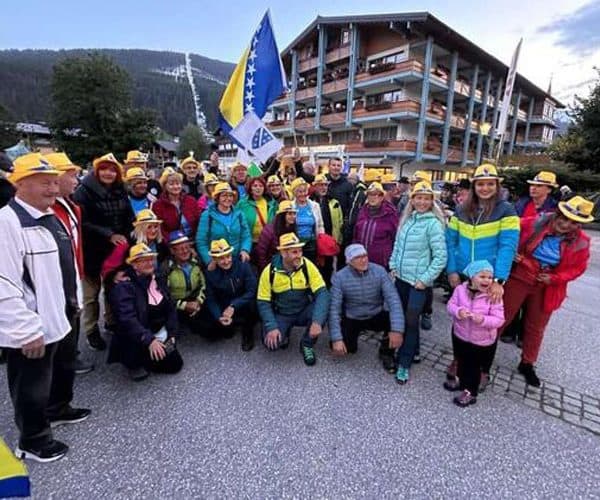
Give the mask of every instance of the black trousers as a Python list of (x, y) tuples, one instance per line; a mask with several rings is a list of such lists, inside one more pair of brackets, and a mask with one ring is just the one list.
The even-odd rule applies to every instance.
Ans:
[(432, 314), (433, 312), (433, 287), (427, 287), (425, 291), (426, 293), (426, 298), (422, 313), (425, 314)]
[(79, 321), (79, 315), (73, 315), (70, 318), (72, 329), (62, 340), (46, 345), (45, 355), (39, 359), (30, 359), (25, 357), (20, 349), (7, 349), (7, 377), (10, 394), (14, 409), (15, 421), (20, 433), (19, 443), (21, 447), (37, 447), (53, 440), (49, 421), (49, 417), (58, 417), (69, 409), (73, 396), (73, 384), (75, 376), (73, 366), (77, 352), (77, 332)]
[(207, 321), (201, 334), (204, 337), (212, 340), (216, 340), (224, 338), (232, 338), (235, 334), (236, 328), (241, 328), (243, 338), (253, 337), (254, 333), (254, 328), (258, 320), (258, 314), (255, 307), (250, 306), (236, 309), (233, 316), (232, 324), (228, 326), (224, 326), (218, 321), (211, 317)]
[(363, 320), (351, 319), (343, 315), (341, 326), (343, 338), (346, 348), (349, 353), (353, 353), (357, 352), (358, 346), (358, 339), (361, 333), (366, 330), (379, 331), (385, 332), (380, 346), (380, 353), (388, 353), (393, 356), (393, 350), (389, 349), (389, 339), (388, 334), (390, 326), (389, 312), (382, 311), (378, 314), (370, 318)]
[(477, 397), (482, 372), (488, 373), (494, 358), (496, 349), (496, 344), (485, 346), (476, 345), (465, 341), (453, 334), (453, 338), (454, 354), (457, 361), (457, 374), (459, 378), (461, 390), (467, 389), (473, 396)]

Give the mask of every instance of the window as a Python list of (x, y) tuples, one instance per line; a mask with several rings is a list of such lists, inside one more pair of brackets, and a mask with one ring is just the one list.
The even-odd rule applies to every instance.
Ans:
[(308, 146), (321, 144), (325, 143), (325, 144), (329, 143), (328, 136), (327, 134), (311, 134), (305, 136), (305, 144)]
[(373, 68), (380, 65), (389, 64), (397, 64), (406, 61), (408, 58), (408, 48), (407, 46), (401, 49), (398, 49), (391, 53), (384, 56), (374, 58), (369, 60), (369, 68)]
[(344, 29), (346, 30), (342, 30), (341, 35), (341, 45), (346, 45), (350, 43), (350, 30)]
[(388, 102), (392, 103), (401, 101), (405, 99), (404, 90), (396, 90), (398, 91), (389, 92), (382, 94), (378, 94), (367, 96), (367, 105), (378, 104), (384, 102)]
[(397, 126), (390, 126), (389, 127), (373, 128), (369, 128), (364, 130), (364, 141), (389, 140), (395, 140), (397, 135)]
[(346, 131), (332, 132), (332, 144), (342, 144), (360, 140), (360, 135), (358, 131), (354, 130), (344, 130)]

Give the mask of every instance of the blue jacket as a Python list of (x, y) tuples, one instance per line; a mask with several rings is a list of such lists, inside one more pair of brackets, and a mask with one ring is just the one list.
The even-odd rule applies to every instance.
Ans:
[(389, 264), (389, 269), (395, 271), (398, 278), (413, 285), (420, 281), (429, 287), (443, 270), (447, 262), (447, 254), (444, 225), (432, 212), (423, 213), (413, 212), (397, 232), (393, 249)]
[(209, 250), (211, 241), (221, 239), (225, 239), (234, 248), (233, 254), (236, 258), (242, 250), (250, 253), (252, 243), (250, 230), (242, 213), (233, 207), (233, 211), (230, 225), (224, 224), (224, 216), (218, 210), (216, 204), (211, 204), (202, 214), (200, 220), (196, 237), (196, 244), (198, 252), (203, 262), (207, 265), (211, 260)]
[(365, 320), (373, 317), (385, 310), (389, 311), (390, 315), (391, 331), (398, 332), (404, 332), (404, 316), (399, 296), (393, 283), (385, 269), (380, 265), (370, 262), (367, 271), (363, 273), (357, 271), (348, 264), (334, 275), (332, 279), (331, 298), (329, 313), (329, 326), (331, 341), (334, 342), (343, 339), (341, 328), (342, 315), (352, 319)]
[[(538, 214), (550, 212), (554, 212), (556, 210), (558, 203), (556, 199), (551, 195), (549, 195), (541, 206), (537, 210)], [(515, 209), (518, 216), (522, 217), (524, 212), (527, 205), (531, 199), (529, 196), (522, 196), (515, 204)]]
[(257, 279), (249, 264), (234, 259), (232, 267), (228, 270), (223, 270), (217, 266), (215, 270), (206, 272), (206, 276), (207, 286), (205, 303), (212, 317), (217, 321), (221, 316), (223, 311), (231, 305), (236, 311), (243, 308), (248, 309), (254, 306), (257, 289)]
[(464, 205), (457, 206), (454, 214), (450, 219), (446, 233), (448, 256), (447, 273), (461, 273), (470, 262), (477, 260), (487, 260), (494, 268), (495, 277), (506, 280), (509, 276), (513, 260), (517, 250), (520, 230), (520, 220), (512, 204), (505, 201), (499, 201), (488, 218), (480, 215), (474, 219), (469, 220), (464, 212)]

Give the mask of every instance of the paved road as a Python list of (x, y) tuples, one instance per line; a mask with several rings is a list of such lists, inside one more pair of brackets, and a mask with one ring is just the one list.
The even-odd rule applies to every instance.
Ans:
[[(76, 403), (93, 408), (94, 417), (81, 425), (56, 429), (56, 436), (73, 447), (66, 458), (52, 465), (29, 465), (35, 498), (139, 498), (178, 497), (226, 498), (400, 498), (477, 496), (482, 497), (600, 497), (600, 437), (529, 407), (494, 390), (483, 395), (476, 406), (463, 411), (451, 405), (451, 396), (442, 389), (441, 373), (424, 364), (415, 367), (411, 382), (402, 388), (378, 367), (375, 345), (361, 342), (358, 355), (342, 360), (331, 358), (322, 341), (318, 347), (319, 363), (313, 368), (305, 367), (296, 348), (272, 354), (259, 347), (247, 354), (240, 351), (239, 339), (211, 344), (189, 337), (182, 342), (186, 366), (180, 374), (170, 377), (155, 376), (138, 385), (127, 380), (120, 369), (99, 364), (97, 371), (77, 379)], [(542, 378), (598, 398), (600, 377), (597, 292), (600, 288), (600, 234), (594, 234), (593, 261), (587, 275), (570, 288), (570, 299), (551, 322), (538, 368)], [(6, 387), (4, 371), (0, 376), (0, 434), (12, 445), (16, 438)], [(426, 334), (429, 341), (449, 346), (449, 332), (442, 305), (437, 303), (435, 330)], [(496, 361), (504, 367), (516, 364), (517, 352), (513, 346), (502, 346)]]

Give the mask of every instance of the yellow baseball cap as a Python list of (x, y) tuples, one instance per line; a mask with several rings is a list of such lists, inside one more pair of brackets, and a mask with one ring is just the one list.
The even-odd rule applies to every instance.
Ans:
[(46, 159), (40, 153), (30, 153), (25, 155), (21, 156), (14, 160), (13, 165), (13, 172), (9, 174), (8, 179), (11, 183), (15, 183), (25, 178), (38, 174), (43, 174), (60, 175), (62, 172), (57, 169)]
[(66, 154), (61, 152), (56, 153), (50, 153), (43, 156), (56, 170), (63, 172), (74, 170), (80, 171), (81, 167), (74, 164), (72, 162)]
[(140, 243), (132, 246), (129, 251), (129, 255), (126, 261), (129, 264), (139, 259), (146, 257), (156, 257), (158, 254), (154, 252), (144, 243)]
[(209, 255), (212, 257), (220, 257), (228, 255), (232, 253), (234, 249), (225, 239), (218, 239), (220, 240), (215, 240), (211, 242), (210, 246)]
[(296, 248), (302, 248), (306, 243), (301, 242), (295, 233), (286, 233), (281, 235), (279, 239), (279, 245), (276, 249), (280, 250)]

